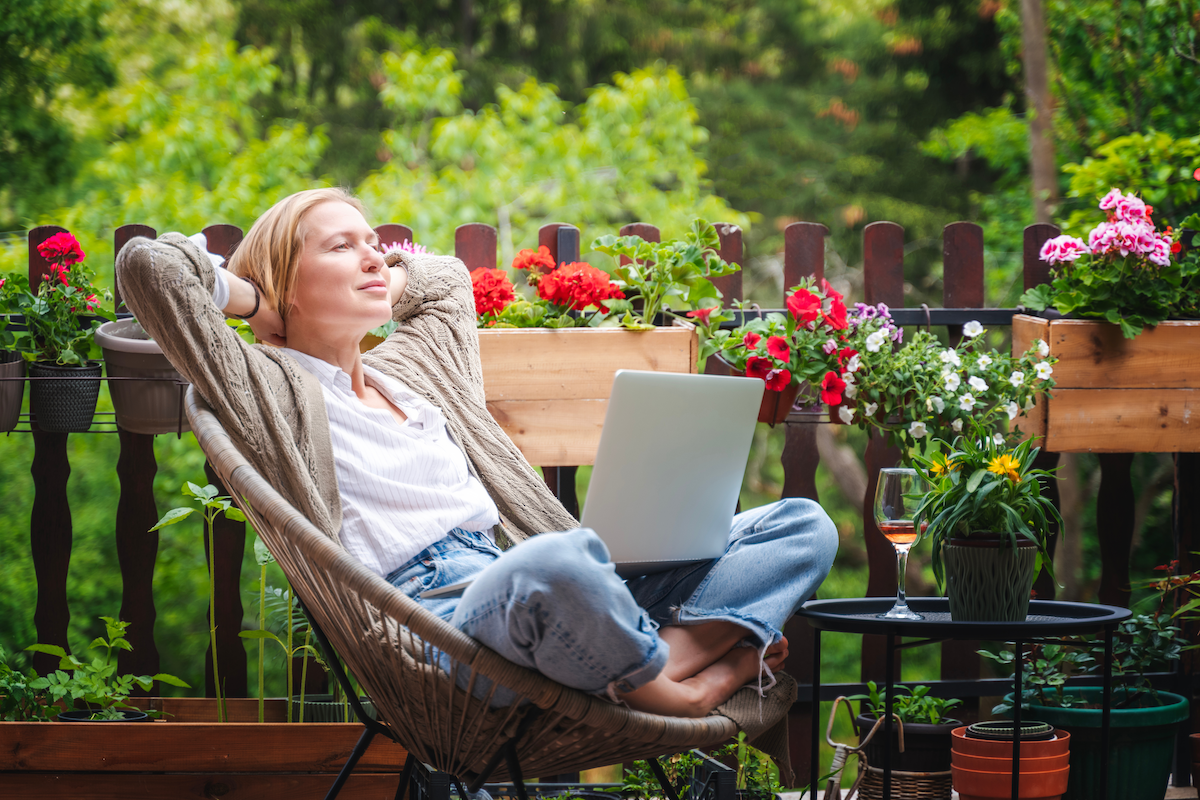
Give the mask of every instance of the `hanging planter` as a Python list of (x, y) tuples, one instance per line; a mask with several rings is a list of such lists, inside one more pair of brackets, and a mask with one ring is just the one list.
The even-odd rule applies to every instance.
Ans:
[(190, 430), (187, 419), (181, 412), (182, 388), (183, 379), (162, 352), (161, 348), (144, 330), (136, 320), (124, 319), (103, 324), (95, 331), (95, 342), (102, 348), (108, 378), (138, 378), (142, 380), (113, 380), (108, 383), (118, 427), (132, 433), (157, 434)]
[(18, 352), (12, 351), (0, 351), (0, 380), (0, 398), (0, 434), (13, 431), (18, 423), (24, 392), (25, 381), (19, 379), (25, 375), (25, 363)]
[[(90, 361), (81, 366), (66, 366), (45, 362), (30, 362), (29, 367), (29, 377), (40, 379), (31, 381), (30, 394), (30, 409), (38, 427), (42, 431), (59, 433), (87, 431), (91, 426), (99, 393), (102, 365), (98, 362)], [(44, 380), (47, 378), (57, 378), (62, 380)]]
[[(764, 390), (757, 421), (773, 426), (785, 421), (790, 413), (798, 395), (800, 387), (799, 383), (792, 383), (780, 391), (769, 390)], [(748, 373), (746, 377), (757, 377)]]
[(1036, 542), (1017, 537), (1016, 548), (1011, 547), (1006, 537), (998, 533), (973, 533), (970, 538), (951, 538), (942, 546), (951, 619), (955, 621), (1023, 621), (1027, 614), (1038, 550)]

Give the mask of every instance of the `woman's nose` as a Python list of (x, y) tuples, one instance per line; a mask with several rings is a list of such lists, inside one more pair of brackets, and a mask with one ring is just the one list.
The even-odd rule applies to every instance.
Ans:
[(377, 271), (382, 269), (385, 265), (384, 257), (377, 249), (368, 246), (364, 262), (364, 267), (370, 271)]

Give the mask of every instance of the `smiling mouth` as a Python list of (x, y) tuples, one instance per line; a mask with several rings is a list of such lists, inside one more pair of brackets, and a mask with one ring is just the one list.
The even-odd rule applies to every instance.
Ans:
[(381, 281), (372, 282), (359, 287), (359, 290), (369, 290), (371, 289), (382, 288), (386, 289), (387, 287), (385, 283)]

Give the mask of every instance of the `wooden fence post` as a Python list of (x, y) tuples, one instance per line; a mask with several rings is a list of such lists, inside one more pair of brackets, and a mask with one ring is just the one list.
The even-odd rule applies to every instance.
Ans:
[[(900, 449), (887, 443), (883, 437), (871, 434), (864, 456), (867, 477), (867, 487), (862, 503), (865, 545), (867, 550), (869, 571), (867, 596), (894, 596), (896, 591), (896, 557), (894, 548), (878, 529), (873, 519), (873, 501), (880, 469), (895, 466), (900, 460)], [(901, 308), (904, 302), (903, 277), (904, 234), (902, 226), (889, 222), (873, 222), (864, 229), (864, 295), (866, 303), (873, 305), (881, 303)], [(861, 660), (861, 680), (878, 678), (886, 673), (886, 640), (882, 635), (864, 635)], [(900, 651), (896, 651), (895, 674), (900, 675)]]
[[(137, 434), (118, 428), (120, 451), (116, 468), (120, 491), (116, 515), (114, 536), (122, 580), (122, 599), (119, 618), (130, 623), (126, 636), (133, 649), (118, 653), (118, 669), (123, 674), (152, 675), (160, 671), (160, 657), (154, 636), (156, 613), (153, 591), (153, 576), (159, 541), (159, 532), (149, 532), (159, 519), (152, 489), (156, 468), (153, 434)], [(132, 224), (121, 226), (114, 231), (114, 254), (119, 254), (129, 240), (138, 236), (154, 239), (157, 231), (149, 226)], [(126, 311), (119, 289), (115, 287), (115, 307), (118, 312)], [(155, 687), (148, 691), (137, 687), (134, 693), (140, 697), (156, 694)]]
[[(579, 260), (579, 229), (566, 223), (548, 223), (539, 229), (538, 245), (547, 247), (556, 265), (566, 262), (574, 262)], [(580, 514), (575, 483), (578, 468), (574, 466), (560, 466), (556, 467), (543, 467), (543, 476), (547, 485), (571, 515), (578, 518)]]
[[(1046, 241), (1060, 234), (1060, 229), (1053, 225), (1041, 223), (1025, 227), (1023, 235), (1023, 286), (1025, 290), (1051, 281), (1050, 266), (1039, 258), (1040, 249)], [(1039, 599), (1055, 599), (1057, 586), (1044, 570), (1034, 583), (1034, 589)], [(1060, 462), (1060, 454), (1049, 452), (1043, 449), (1034, 461), (1034, 468), (1049, 470), (1057, 468)], [(1056, 507), (1061, 508), (1058, 480), (1050, 481), (1046, 494), (1052, 499)], [(1060, 531), (1055, 532), (1049, 543), (1050, 554), (1055, 553)]]
[[(31, 413), (31, 426), (34, 443), (34, 456), (31, 468), (35, 493), (30, 522), (31, 553), (38, 587), (34, 617), (38, 643), (57, 645), (69, 650), (67, 631), (70, 616), (66, 587), (73, 537), (72, 522), (67, 492), (70, 467), (67, 451), (68, 433), (52, 433), (41, 431)], [(49, 225), (36, 227), (28, 232), (28, 275), (30, 289), (35, 292), (50, 263), (39, 254), (36, 247), (65, 228)], [(42, 675), (58, 668), (58, 658), (37, 652), (33, 658), (33, 666)]]
[[(947, 308), (981, 308), (985, 306), (984, 287), (984, 244), (982, 227), (971, 222), (956, 222), (945, 226), (943, 234), (943, 306)], [(971, 640), (948, 640), (941, 645), (940, 676), (942, 680), (977, 680), (980, 676), (979, 642)], [(964, 698), (961, 716), (970, 722), (978, 718), (979, 698)], [(957, 344), (962, 339), (962, 325), (950, 326), (950, 344)]]
[[(815, 420), (807, 419), (802, 421), (785, 421), (785, 443), (781, 458), (784, 474), (781, 497), (802, 497), (819, 501), (815, 480), (819, 457), (816, 441), (817, 425)], [(788, 225), (785, 231), (783, 298), (786, 303), (787, 290), (809, 276), (820, 281), (824, 276), (824, 239), (829, 233), (827, 227), (819, 223), (798, 222)], [(797, 775), (807, 775), (812, 754), (811, 718), (820, 715), (820, 704), (804, 703), (802, 698), (788, 718), (790, 756)], [(810, 654), (815, 646), (815, 632), (806, 620), (794, 617), (785, 623), (784, 632), (794, 653)], [(811, 685), (815, 679), (810, 657), (793, 658), (789, 668), (799, 683)]]
[[(206, 555), (216, 583), (216, 605), (215, 614), (218, 655), (223, 683), (222, 697), (248, 697), (247, 657), (243, 639), (239, 636), (243, 620), (243, 611), (241, 597), (241, 569), (246, 537), (246, 524), (220, 516), (216, 518), (214, 528), (214, 552), (209, 554), (206, 532), (203, 538)], [(206, 227), (202, 232), (206, 235), (208, 251), (227, 259), (243, 238), (242, 230), (234, 225), (218, 224)], [(216, 687), (212, 672), (211, 644), (206, 657), (205, 680), (207, 696), (216, 696)], [(205, 470), (208, 481), (217, 487), (223, 496), (229, 493), (207, 460)]]
[(463, 261), (469, 271), (479, 268), (492, 269), (497, 267), (497, 232), (494, 227), (481, 223), (470, 223), (458, 226), (455, 232), (455, 255)]

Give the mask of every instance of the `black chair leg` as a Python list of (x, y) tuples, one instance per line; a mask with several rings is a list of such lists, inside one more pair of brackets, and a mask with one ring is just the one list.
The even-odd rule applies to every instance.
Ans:
[(518, 794), (519, 800), (529, 800), (527, 791), (524, 783), (518, 758), (516, 753), (515, 738), (505, 746), (505, 758), (510, 778), (513, 782)]
[(400, 781), (396, 791), (395, 800), (404, 800), (406, 794), (412, 779), (412, 774), (416, 760), (410, 752), (406, 758), (404, 766), (402, 770)]
[(660, 763), (657, 758), (648, 758), (647, 762), (660, 785), (663, 795), (666, 800), (679, 800), (677, 791), (665, 774)]
[(364, 728), (362, 735), (352, 751), (346, 762), (326, 796), (324, 800), (334, 800), (337, 796), (348, 779), (350, 774), (375, 736), (375, 731), (370, 728)]

